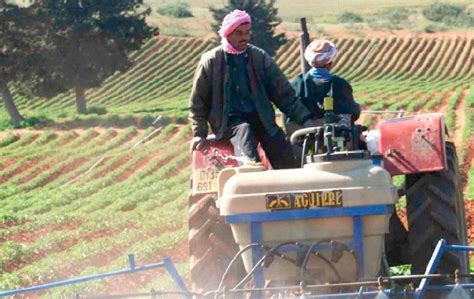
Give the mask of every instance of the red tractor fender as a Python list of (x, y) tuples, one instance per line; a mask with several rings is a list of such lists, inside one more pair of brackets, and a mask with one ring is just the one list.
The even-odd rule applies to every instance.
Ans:
[[(204, 145), (198, 150), (193, 151), (192, 156), (192, 195), (217, 192), (217, 178), (218, 172), (224, 168), (235, 167), (239, 166), (239, 162), (234, 157), (234, 151), (231, 143), (227, 140), (215, 140), (214, 138), (210, 137)], [(272, 167), (262, 148), (259, 144), (257, 149), (262, 163), (267, 169), (271, 169)]]
[(391, 175), (410, 174), (425, 172), (441, 171), (447, 168), (445, 141), (446, 130), (444, 116), (440, 113), (432, 113), (385, 120), (377, 125), (380, 135), (378, 146), (379, 151), (383, 156), (384, 167)]

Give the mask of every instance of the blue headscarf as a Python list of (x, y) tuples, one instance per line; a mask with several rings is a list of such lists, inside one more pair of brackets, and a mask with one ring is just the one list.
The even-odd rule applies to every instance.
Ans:
[(330, 71), (324, 68), (311, 68), (309, 72), (308, 72), (311, 79), (316, 80), (321, 80), (330, 81), (333, 77), (333, 76), (330, 72)]

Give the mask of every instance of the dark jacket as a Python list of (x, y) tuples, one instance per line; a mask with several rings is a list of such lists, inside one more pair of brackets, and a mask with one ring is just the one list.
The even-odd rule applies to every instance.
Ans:
[[(250, 44), (248, 48), (249, 54), (247, 68), (251, 89), (258, 115), (268, 134), (273, 135), (277, 133), (279, 128), (275, 121), (275, 115), (272, 103), (287, 115), (292, 117), (296, 123), (302, 123), (310, 118), (311, 114), (304, 105), (296, 100), (294, 91), (287, 79), (271, 57), (263, 50)], [(203, 54), (195, 72), (192, 91), (189, 103), (189, 117), (192, 126), (193, 136), (206, 137), (208, 133), (208, 123), (218, 139), (222, 138), (226, 120), (224, 116), (225, 107), (224, 84), (228, 78), (225, 62), (225, 54), (221, 45)]]
[[(340, 77), (334, 75), (331, 80), (313, 80), (307, 73), (298, 75), (292, 82), (291, 84), (295, 91), (297, 100), (302, 102), (312, 113), (314, 118), (318, 119), (323, 118), (324, 112), (321, 108), (323, 104), (324, 97), (326, 97), (330, 89), (332, 81), (333, 87), (334, 109), (335, 114), (351, 114), (353, 122), (360, 117), (360, 105), (355, 102), (352, 91), (352, 87), (347, 81)], [(291, 118), (291, 116), (288, 116), (287, 122), (294, 122)]]

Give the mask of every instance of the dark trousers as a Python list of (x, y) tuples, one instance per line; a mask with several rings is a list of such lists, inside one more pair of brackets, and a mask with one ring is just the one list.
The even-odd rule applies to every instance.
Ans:
[(251, 114), (244, 117), (234, 117), (230, 119), (228, 129), (225, 135), (228, 137), (234, 148), (234, 152), (235, 156), (240, 157), (244, 156), (254, 161), (261, 161), (257, 150), (258, 141), (263, 149), (274, 169), (296, 168), (300, 166), (294, 156), (291, 144), (286, 139), (282, 130), (279, 130), (276, 135), (271, 136), (267, 133), (257, 114)]

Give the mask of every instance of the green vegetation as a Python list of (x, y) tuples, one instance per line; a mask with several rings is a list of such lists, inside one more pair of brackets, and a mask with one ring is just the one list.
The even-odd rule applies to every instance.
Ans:
[(344, 12), (344, 13), (340, 15), (337, 19), (338, 22), (341, 23), (360, 23), (364, 21), (363, 17), (358, 14), (350, 12)]
[(456, 5), (436, 2), (424, 8), (422, 12), (425, 18), (431, 21), (443, 23), (450, 26), (469, 27), (474, 27), (474, 16), (470, 15), (466, 7), (460, 5)]
[(466, 193), (467, 198), (473, 199), (474, 197), (474, 166), (473, 168), (472, 166), (468, 172), (468, 180), (469, 184), (467, 190), (467, 195)]
[(29, 5), (17, 6), (2, 0), (0, 4), (0, 44), (4, 45), (0, 49), (0, 91), (13, 127), (25, 126), (24, 117), (20, 114), (12, 97), (12, 84), (16, 92), (31, 100), (37, 97), (51, 98), (60, 93), (71, 89), (75, 91), (77, 113), (84, 114), (88, 112), (86, 102), (85, 91), (89, 88), (100, 86), (105, 80), (117, 71), (125, 71), (131, 64), (129, 56), (132, 52), (140, 49), (143, 43), (157, 32), (155, 28), (148, 26), (144, 19), (150, 13), (150, 9), (141, 9), (142, 1), (124, 1), (112, 5), (93, 1), (85, 3), (72, 1), (60, 2), (48, 0), (42, 1), (34, 1)]
[(375, 29), (401, 29), (405, 28), (409, 26), (408, 20), (411, 13), (408, 9), (400, 7), (395, 7), (397, 8), (392, 8), (379, 13), (375, 15), (368, 19), (369, 26)]
[(169, 16), (177, 18), (184, 18), (193, 17), (193, 15), (191, 11), (190, 12), (190, 7), (189, 3), (183, 2), (179, 2), (175, 3), (169, 3), (163, 4), (158, 7), (157, 12), (162, 15)]
[[(279, 0), (274, 4), (282, 21), (280, 29), (287, 32), (299, 31), (299, 20), (302, 16), (307, 18), (309, 31), (315, 34), (317, 27), (324, 28), (324, 33), (331, 35), (339, 34), (340, 30), (349, 31), (362, 37), (369, 36), (365, 31), (369, 21), (379, 15), (381, 11), (392, 10), (402, 7), (410, 11), (409, 23), (404, 22), (401, 24), (402, 28), (414, 32), (437, 32), (452, 29), (452, 27), (439, 23), (430, 21), (423, 17), (422, 10), (433, 4), (433, 0), (410, 1), (406, 0), (397, 1), (393, 0), (373, 1), (366, 0), (352, 1), (346, 1), (343, 6), (337, 2), (325, 1), (287, 0)], [(150, 23), (159, 26), (162, 33), (184, 36), (208, 36), (215, 33), (214, 29), (209, 30), (210, 26), (214, 21), (213, 15), (207, 7), (223, 8), (228, 1), (216, 0), (205, 1), (199, 0), (187, 0), (195, 17), (180, 19), (172, 18), (168, 19), (157, 13), (153, 13), (148, 19)], [(347, 12), (363, 17), (364, 22), (360, 23), (356, 22), (342, 23), (338, 20), (340, 16)], [(155, 10), (161, 5), (169, 3), (169, 0), (144, 0)], [(451, 5), (466, 5), (466, 0), (451, 0), (442, 2)], [(393, 30), (379, 20), (378, 24), (384, 27), (377, 27), (377, 22), (372, 22), (376, 28)], [(468, 6), (466, 12), (473, 9)]]
[(0, 147), (3, 147), (8, 145), (18, 140), (18, 137), (12, 133), (10, 131), (8, 134), (1, 139), (0, 140)]
[(107, 109), (105, 107), (99, 106), (91, 106), (87, 108), (87, 114), (93, 114), (102, 115), (107, 114)]
[[(149, 41), (131, 56), (134, 63), (126, 73), (116, 73), (107, 79), (102, 87), (86, 91), (90, 114), (75, 116), (75, 96), (72, 92), (60, 94), (49, 100), (28, 98), (22, 95), (12, 86), (13, 98), (25, 116), (44, 115), (51, 120), (39, 124), (47, 128), (22, 132), (0, 132), (0, 273), (0, 286), (2, 290), (128, 267), (125, 254), (135, 252), (140, 263), (160, 262), (165, 255), (171, 257), (185, 276), (188, 270), (185, 259), (187, 232), (187, 191), (189, 186), (190, 162), (188, 147), (190, 128), (184, 121), (187, 115), (187, 104), (194, 68), (203, 52), (213, 47), (211, 42), (199, 39), (160, 37)], [(459, 36), (454, 38), (383, 37), (366, 39), (342, 37), (334, 40), (341, 51), (333, 72), (350, 80), (356, 97), (365, 109), (403, 109), (409, 113), (440, 111), (445, 114), (452, 136), (457, 138), (463, 159), (468, 158), (470, 141), (473, 135), (473, 116), (472, 67), (469, 63), (472, 55), (472, 38)], [(275, 59), (289, 78), (299, 73), (298, 40), (291, 39), (277, 50)], [(70, 297), (74, 292), (94, 294), (110, 289), (110, 283), (100, 281), (69, 288), (60, 288), (44, 295), (51, 298)], [(153, 279), (145, 275), (140, 285), (146, 291), (152, 287), (156, 289), (169, 285), (169, 281), (161, 271)], [(474, 170), (468, 167), (468, 187), (464, 197), (474, 199)], [(382, 117), (364, 114), (365, 122), (373, 127)], [(163, 116), (161, 130), (155, 132), (151, 124), (158, 115)], [(396, 178), (396, 185), (403, 184), (403, 178)], [(403, 208), (405, 203), (401, 200), (396, 207)], [(393, 271), (406, 272), (405, 267)], [(0, 120), (9, 117), (2, 113)]]
[[(27, 247), (15, 242), (2, 243), (1, 272), (22, 263), (29, 264), (0, 277), (0, 289), (14, 288), (20, 285), (60, 278), (65, 267), (82, 271), (83, 260), (123, 247), (121, 257), (129, 250), (138, 254), (141, 260), (150, 260), (161, 248), (166, 249), (186, 237), (186, 227), (182, 221), (186, 216), (186, 193), (189, 174), (187, 144), (189, 125), (176, 132), (176, 127), (171, 125), (163, 128), (159, 134), (138, 147), (132, 146), (150, 134), (152, 129), (138, 133), (133, 127), (119, 132), (110, 129), (98, 134), (94, 129), (80, 135), (67, 133), (54, 139), (51, 131), (33, 139), (29, 135), (1, 148), (3, 157), (20, 157), (25, 161), (42, 160), (39, 165), (15, 179), (15, 166), (3, 171), (2, 178), (14, 176), (4, 187), (12, 192), (1, 192), (0, 214), (23, 220), (3, 221), (12, 226), (8, 228), (0, 228), (0, 237), (8, 239), (20, 233), (62, 225)], [(135, 242), (146, 239), (147, 246), (133, 246)], [(106, 157), (103, 163), (91, 168), (101, 156)], [(56, 171), (70, 164), (77, 166), (66, 171)], [(87, 236), (100, 236), (104, 233), (103, 237), (89, 241)], [(67, 265), (56, 264), (58, 260), (69, 260)], [(156, 209), (162, 209), (161, 215), (154, 215)], [(34, 177), (38, 169), (43, 169), (43, 173)], [(15, 192), (19, 186), (24, 192)], [(143, 164), (143, 159), (149, 159), (148, 163)], [(136, 219), (148, 219), (137, 223)], [(87, 271), (98, 272), (89, 267)], [(171, 148), (170, 144), (181, 144)], [(80, 223), (77, 227), (69, 224)], [(20, 151), (13, 149), (20, 147)]]
[(441, 24), (430, 24), (426, 26), (425, 25), (424, 30), (427, 34), (428, 33), (442, 32), (448, 30), (448, 29), (445, 25)]

